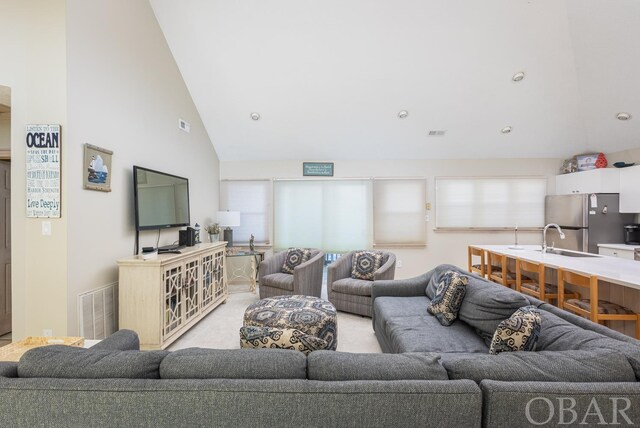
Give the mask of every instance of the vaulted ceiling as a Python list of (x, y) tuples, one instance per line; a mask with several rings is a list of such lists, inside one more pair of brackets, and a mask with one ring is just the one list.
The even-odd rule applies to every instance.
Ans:
[[(219, 0), (150, 0), (163, 32), (221, 160), (305, 159), (310, 160), (371, 159), (568, 157), (578, 153), (597, 151), (610, 152), (640, 147), (640, 1), (634, 0), (276, 0), (223, 1)], [(622, 121), (615, 119), (618, 112), (630, 112), (632, 120)], [(523, 81), (513, 82), (514, 73), (525, 72)], [(434, 130), (446, 130), (445, 136), (428, 136)], [(509, 135), (499, 132), (504, 126), (512, 126)], [(403, 120), (397, 116), (402, 109), (409, 113)], [(259, 121), (249, 118), (253, 112), (260, 114)]]

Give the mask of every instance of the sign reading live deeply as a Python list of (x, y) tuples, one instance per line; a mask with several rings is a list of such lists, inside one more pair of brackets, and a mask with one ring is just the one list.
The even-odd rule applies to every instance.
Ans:
[(26, 125), (26, 177), (27, 217), (38, 217), (59, 218), (61, 205), (61, 169), (60, 158), (61, 138), (60, 125), (52, 124)]

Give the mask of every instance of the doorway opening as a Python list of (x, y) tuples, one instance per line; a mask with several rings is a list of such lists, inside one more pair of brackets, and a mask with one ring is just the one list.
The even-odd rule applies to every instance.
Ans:
[(12, 292), (11, 275), (11, 158), (11, 91), (9, 87), (0, 85), (0, 346), (11, 343)]

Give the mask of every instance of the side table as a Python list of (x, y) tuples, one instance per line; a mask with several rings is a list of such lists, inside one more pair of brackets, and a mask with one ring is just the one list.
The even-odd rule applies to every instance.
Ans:
[(258, 280), (259, 268), (260, 262), (264, 261), (265, 252), (257, 251), (249, 251), (229, 252), (227, 249), (226, 256), (228, 259), (233, 258), (246, 257), (250, 257), (249, 272), (245, 263), (238, 266), (233, 266), (229, 263), (227, 267), (227, 281), (230, 282), (235, 279), (247, 279), (250, 283), (250, 291), (255, 294)]

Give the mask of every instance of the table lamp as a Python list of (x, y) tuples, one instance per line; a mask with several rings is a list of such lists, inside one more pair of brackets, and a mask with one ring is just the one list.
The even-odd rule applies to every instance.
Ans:
[(217, 221), (221, 227), (226, 227), (223, 231), (223, 240), (228, 242), (227, 247), (233, 247), (233, 231), (230, 227), (236, 227), (240, 226), (240, 212), (236, 211), (217, 211)]

